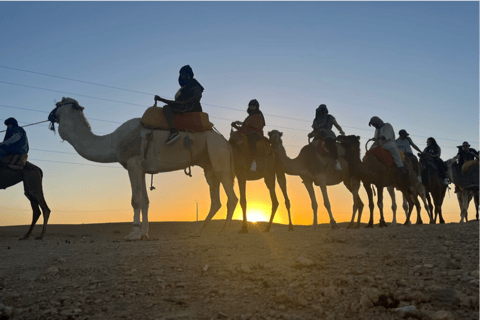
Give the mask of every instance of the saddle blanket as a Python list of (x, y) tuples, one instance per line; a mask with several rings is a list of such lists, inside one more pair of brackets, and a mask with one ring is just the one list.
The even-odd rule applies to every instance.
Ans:
[[(370, 153), (374, 155), (388, 167), (394, 165), (394, 161), (392, 156), (389, 151), (379, 146), (376, 147), (371, 149), (366, 152), (366, 155)], [(402, 159), (402, 161), (405, 161), (405, 157), (403, 151), (399, 150), (400, 155)]]
[(320, 154), (324, 155), (328, 155), (329, 153), (329, 152), (323, 140), (319, 139), (316, 139), (312, 141), (311, 144), (313, 144), (320, 153)]
[(478, 172), (479, 161), (477, 160), (472, 160), (465, 162), (462, 167), (461, 170), (464, 175), (468, 173), (470, 170), (471, 169), (475, 167), (473, 166), (476, 166)]
[[(229, 141), (232, 146), (237, 147), (241, 150), (244, 155), (250, 155), (249, 142), (248, 137), (244, 134), (239, 131), (235, 131), (231, 133)], [(269, 141), (266, 137), (261, 137), (256, 143), (257, 153), (257, 157), (268, 156), (273, 153), (273, 149)]]
[[(200, 132), (213, 129), (213, 124), (209, 120), (208, 114), (203, 112), (190, 112), (182, 114), (175, 114), (174, 123), (179, 131)], [(159, 107), (152, 106), (146, 110), (142, 117), (142, 123), (145, 127), (153, 129), (168, 130), (169, 128), (168, 123), (163, 113), (163, 108)]]
[(0, 166), (3, 167), (6, 165), (8, 167), (15, 170), (22, 170), (24, 166), (25, 166), (27, 162), (28, 156), (27, 154), (11, 154), (4, 156), (0, 161)]

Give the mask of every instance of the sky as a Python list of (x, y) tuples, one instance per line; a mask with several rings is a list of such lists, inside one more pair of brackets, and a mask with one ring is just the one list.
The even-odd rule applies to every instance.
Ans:
[[(0, 6), (0, 120), (15, 116), (21, 126), (45, 120), (56, 102), (65, 96), (79, 100), (95, 134), (102, 135), (110, 133), (127, 120), (140, 117), (152, 103), (155, 94), (171, 100), (178, 89), (178, 70), (188, 63), (204, 88), (202, 105), (217, 129), (228, 139), (232, 121), (245, 119), (249, 100), (257, 99), (266, 119), (265, 133), (274, 129), (282, 131), (287, 155), (294, 159), (307, 141), (316, 108), (324, 102), (348, 135), (360, 135), (363, 154), (365, 142), (375, 133), (367, 124), (373, 115), (391, 124), (396, 132), (404, 128), (418, 147), (424, 150), (427, 137), (434, 137), (442, 149), (442, 160), (449, 159), (456, 155), (458, 145), (466, 141), (479, 150), (479, 3), (475, 2), (117, 2), (19, 2), (1, 1)], [(66, 224), (132, 222), (131, 193), (127, 172), (118, 163), (104, 164), (91, 162), (79, 156), (68, 142), (64, 142), (44, 124), (25, 127), (30, 145), (29, 160), (43, 169), (45, 198), (52, 212), (49, 224)], [(200, 167), (194, 167), (190, 178), (180, 171), (154, 175), (155, 190), (149, 192), (150, 204), (149, 221), (192, 221), (196, 219), (196, 203), (200, 221), (206, 217), (210, 204), (208, 188)], [(30, 205), (23, 193), (23, 184), (18, 184), (0, 192), (0, 226), (28, 224), (32, 221)], [(309, 197), (299, 177), (289, 175), (287, 182), (294, 224), (309, 225), (313, 220)], [(269, 218), (271, 201), (265, 184), (261, 180), (247, 183), (248, 215), (253, 219)], [(350, 221), (353, 201), (343, 184), (327, 188), (336, 222)], [(446, 196), (443, 211), (446, 222), (459, 222), (460, 210), (452, 187)], [(280, 204), (274, 222), (288, 223), (283, 196), (277, 185), (277, 194)], [(320, 191), (316, 188), (320, 223), (329, 222)], [(226, 219), (226, 194), (221, 190), (222, 207), (215, 218)], [(385, 192), (384, 206), (387, 222), (391, 221), (390, 199)], [(406, 220), (397, 192), (398, 222)], [(362, 186), (360, 194), (362, 201), (367, 204), (368, 199)], [(241, 219), (241, 209), (239, 204), (233, 218)], [(368, 223), (368, 205), (361, 220)], [(472, 204), (468, 212), (472, 218), (475, 210)], [(422, 219), (428, 222), (426, 212), (422, 209)], [(380, 218), (375, 208), (375, 224)]]

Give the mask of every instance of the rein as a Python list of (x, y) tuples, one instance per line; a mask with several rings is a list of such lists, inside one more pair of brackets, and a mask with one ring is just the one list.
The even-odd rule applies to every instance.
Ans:
[[(34, 125), (50, 121), (51, 120), (46, 120), (44, 121), (38, 122), (22, 126), (21, 126), (22, 128), (25, 127)], [(7, 131), (5, 130), (1, 131), (0, 132), (0, 133), (3, 132)]]

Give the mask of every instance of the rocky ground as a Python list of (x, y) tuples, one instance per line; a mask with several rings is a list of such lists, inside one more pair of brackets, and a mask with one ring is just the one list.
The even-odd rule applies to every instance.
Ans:
[(241, 224), (236, 220), (229, 232), (218, 234), (224, 221), (212, 221), (200, 239), (188, 235), (201, 223), (174, 222), (150, 223), (149, 241), (126, 242), (122, 239), (130, 230), (131, 224), (67, 225), (50, 225), (44, 240), (17, 241), (27, 231), (27, 227), (0, 227), (0, 319), (264, 319), (479, 319), (479, 226), (477, 221), (462, 224), (428, 225), (349, 230), (345, 229), (330, 230), (326, 224), (318, 227), (296, 226), (294, 232), (289, 232), (287, 226), (275, 225), (271, 233), (261, 233), (262, 223), (250, 224), (250, 234), (238, 234)]

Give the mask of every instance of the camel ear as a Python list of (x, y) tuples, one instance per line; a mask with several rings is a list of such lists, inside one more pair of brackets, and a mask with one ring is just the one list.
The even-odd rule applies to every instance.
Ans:
[(283, 132), (280, 132), (279, 135), (281, 138), (283, 136)]
[(360, 136), (356, 136), (357, 140), (360, 141)]
[(79, 108), (83, 113), (84, 108), (85, 107), (79, 106)]

